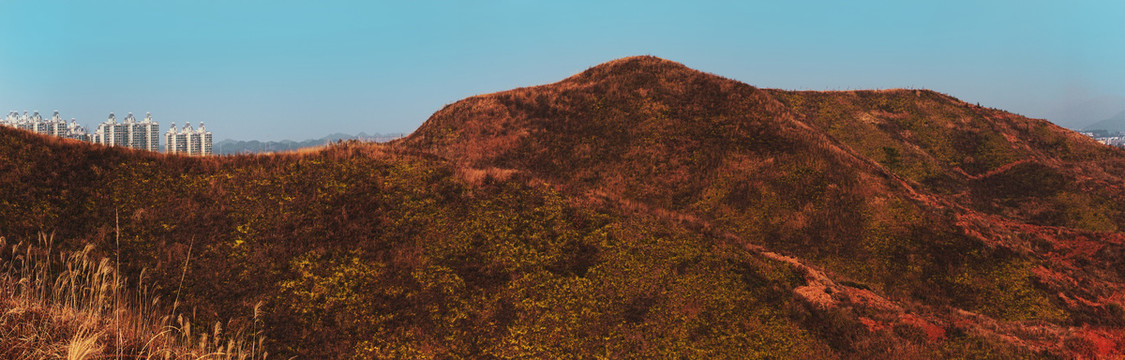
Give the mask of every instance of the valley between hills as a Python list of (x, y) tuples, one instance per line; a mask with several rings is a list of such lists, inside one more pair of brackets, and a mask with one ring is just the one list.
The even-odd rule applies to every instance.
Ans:
[[(651, 56), (609, 61), (556, 83), (470, 97), (439, 109), (411, 135), (385, 144), (349, 142), (297, 153), (196, 158), (98, 146), (0, 127), (0, 264), (22, 264), (20, 248), (47, 233), (54, 241), (36, 251), (88, 251), (93, 258), (114, 259), (126, 287), (161, 297), (151, 312), (178, 312), (205, 328), (219, 321), (226, 334), (258, 333), (272, 358), (589, 358), (1060, 359), (1110, 359), (1125, 354), (1125, 152), (1047, 122), (972, 104), (930, 90), (792, 91), (759, 88)], [(0, 278), (0, 311), (30, 315), (49, 307), (14, 300), (19, 276)], [(13, 335), (27, 330), (28, 315), (0, 317), (0, 347), (21, 351)], [(112, 325), (88, 337), (92, 348), (125, 350)], [(66, 340), (77, 336), (64, 320), (54, 336)]]

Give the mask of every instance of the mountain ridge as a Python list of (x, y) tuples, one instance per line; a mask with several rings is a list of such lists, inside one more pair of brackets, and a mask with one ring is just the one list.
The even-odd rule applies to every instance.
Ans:
[(1085, 130), (1103, 130), (1121, 132), (1125, 131), (1125, 111), (1123, 111), (1106, 119), (1098, 121), (1083, 128)]
[(268, 141), (224, 139), (214, 143), (213, 147), (218, 155), (229, 155), (247, 153), (261, 153), (289, 151), (325, 145), (332, 142), (346, 140), (353, 140), (379, 142), (387, 142), (403, 136), (406, 134), (385, 134), (381, 133), (369, 134), (361, 132), (357, 134), (333, 133), (320, 138), (303, 140), (299, 141), (286, 139), (287, 140)]

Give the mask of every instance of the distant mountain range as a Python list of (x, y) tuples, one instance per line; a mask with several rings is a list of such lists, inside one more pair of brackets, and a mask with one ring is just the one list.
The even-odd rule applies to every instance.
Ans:
[(324, 145), (331, 142), (342, 140), (357, 140), (375, 142), (385, 142), (405, 136), (405, 134), (397, 133), (385, 134), (381, 133), (369, 134), (362, 132), (356, 135), (341, 133), (334, 133), (318, 139), (309, 139), (300, 141), (288, 140), (275, 141), (241, 140), (225, 139), (212, 144), (215, 154), (265, 153), (294, 150), (302, 148)]
[(1090, 126), (1103, 119), (1106, 119), (1125, 109), (1125, 97), (1111, 96), (1102, 96), (1078, 103), (1075, 103), (1048, 111), (1045, 115), (1046, 119), (1058, 125), (1071, 129), (1091, 129)]
[(1118, 132), (1125, 131), (1125, 110), (1107, 119), (1092, 124), (1085, 127), (1084, 130), (1106, 130), (1112, 132)]

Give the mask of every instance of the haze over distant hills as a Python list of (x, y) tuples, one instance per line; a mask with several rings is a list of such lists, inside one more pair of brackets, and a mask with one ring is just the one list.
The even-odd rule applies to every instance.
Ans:
[(287, 151), (310, 147), (326, 145), (332, 142), (343, 140), (356, 140), (376, 142), (387, 142), (405, 136), (405, 134), (385, 134), (381, 133), (369, 134), (362, 132), (355, 135), (340, 133), (331, 134), (321, 138), (296, 141), (292, 140), (270, 141), (225, 139), (212, 144), (215, 154), (226, 155), (248, 153), (262, 153)]
[(1125, 343), (1125, 152), (1048, 122), (974, 105), (931, 90), (787, 91), (761, 88), (643, 55), (606, 62), (555, 83), (469, 97), (439, 109), (410, 136), (384, 144), (351, 142), (300, 153), (195, 158), (84, 144), (0, 127), (0, 220), (0, 234), (12, 242), (53, 230), (56, 249), (78, 250), (92, 243), (100, 256), (119, 255), (123, 272), (155, 281), (153, 291), (178, 298), (202, 325), (253, 311), (272, 355), (282, 358), (425, 358), (986, 359), (1115, 358)]
[(1083, 130), (1106, 130), (1112, 132), (1125, 132), (1125, 110), (1113, 116), (1090, 125), (1086, 126)]
[(1125, 98), (1114, 96), (1104, 96), (1089, 100), (1056, 109), (1047, 113), (1046, 118), (1050, 121), (1058, 125), (1071, 129), (1080, 129), (1095, 130), (1094, 124), (1105, 119), (1112, 117), (1125, 109)]

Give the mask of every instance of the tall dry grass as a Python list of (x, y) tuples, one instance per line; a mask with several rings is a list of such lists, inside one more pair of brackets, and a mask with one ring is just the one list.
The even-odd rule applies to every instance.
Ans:
[(263, 341), (258, 305), (254, 309), (252, 328), (233, 332), (225, 331), (222, 323), (200, 327), (192, 323), (191, 318), (175, 312), (176, 304), (169, 310), (145, 283), (144, 272), (132, 283), (117, 270), (119, 264), (107, 258), (94, 259), (92, 244), (77, 252), (60, 252), (53, 249), (53, 235), (40, 234), (37, 243), (10, 243), (0, 236), (0, 359), (238, 359), (242, 360), (265, 359), (268, 353), (262, 349)]

